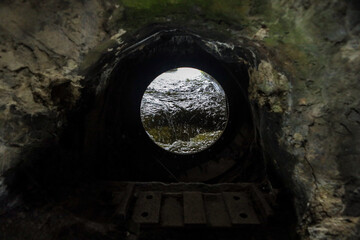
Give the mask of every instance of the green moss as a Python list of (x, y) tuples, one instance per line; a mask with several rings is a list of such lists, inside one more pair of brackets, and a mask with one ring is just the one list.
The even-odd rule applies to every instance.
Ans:
[(251, 1), (249, 0), (242, 1), (234, 0), (228, 0), (226, 1), (213, 1), (211, 5), (207, 8), (208, 13), (207, 13), (209, 18), (218, 19), (222, 19), (230, 21), (239, 22), (239, 23), (244, 22), (244, 21), (248, 15), (250, 10), (250, 5)]
[(147, 129), (145, 130), (151, 135), (152, 139), (156, 142), (165, 143), (171, 143), (175, 141), (173, 134), (173, 132), (171, 128), (167, 126), (161, 126), (163, 127), (159, 127)]
[(252, 16), (265, 16), (267, 17), (271, 15), (272, 13), (272, 12), (268, 10), (271, 9), (271, 1), (257, 0), (252, 0), (251, 2), (250, 0), (251, 8), (249, 14)]
[(124, 24), (129, 28), (138, 28), (145, 25), (156, 22), (167, 22), (170, 18), (173, 22), (188, 23), (192, 21), (201, 22), (197, 20), (206, 21), (206, 23), (211, 25), (210, 21), (217, 24), (220, 22), (231, 25), (238, 25), (244, 23), (245, 20), (250, 10), (251, 0), (237, 1), (239, 0), (227, 0), (223, 1), (211, 0), (135, 0), (120, 0), (121, 5), (125, 8)]
[[(311, 11), (317, 11), (314, 9), (308, 9), (306, 15), (298, 15), (302, 13), (297, 9), (291, 9), (285, 12), (283, 6), (279, 4), (272, 4), (272, 11), (266, 11), (269, 13), (263, 16), (269, 30), (269, 37), (264, 39), (264, 42), (267, 47), (275, 50), (279, 59), (288, 59), (287, 64), (282, 64), (286, 71), (291, 72), (301, 78), (307, 78), (314, 75), (314, 73), (318, 72), (320, 66), (326, 65), (329, 59), (327, 58), (324, 49), (330, 46), (322, 38), (319, 34), (324, 29), (329, 29), (328, 23), (333, 25), (334, 13), (324, 12), (320, 14)], [(320, 18), (324, 15), (327, 20)]]
[(153, 6), (155, 5), (153, 4), (158, 4), (159, 1), (149, 0), (136, 0), (138, 1), (130, 0), (124, 0), (121, 2), (125, 5), (123, 6), (130, 7), (140, 9), (148, 9)]
[(196, 135), (193, 139), (192, 137), (191, 140), (193, 142), (205, 142), (209, 141), (212, 142), (218, 139), (222, 133), (222, 131), (216, 131), (214, 132), (207, 132)]
[(283, 111), (282, 107), (279, 105), (272, 105), (271, 107), (271, 111), (275, 112), (276, 113), (282, 113)]
[(167, 143), (157, 142), (155, 143), (157, 144), (163, 148), (172, 152), (181, 153), (181, 154), (198, 152), (205, 149), (210, 146), (221, 136), (222, 132), (222, 131), (213, 131), (202, 133), (186, 141), (181, 140), (177, 140), (171, 143)]

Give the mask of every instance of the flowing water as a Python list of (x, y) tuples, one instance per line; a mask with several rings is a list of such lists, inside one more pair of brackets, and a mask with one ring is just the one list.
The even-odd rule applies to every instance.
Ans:
[(199, 70), (192, 68), (178, 68), (164, 73), (158, 76), (148, 87), (143, 96), (141, 107), (141, 119), (144, 127), (148, 135), (156, 144), (169, 151), (182, 154), (187, 154), (201, 151), (209, 147), (220, 137), (226, 126), (228, 115), (227, 101), (224, 91), (217, 81), (208, 74)]

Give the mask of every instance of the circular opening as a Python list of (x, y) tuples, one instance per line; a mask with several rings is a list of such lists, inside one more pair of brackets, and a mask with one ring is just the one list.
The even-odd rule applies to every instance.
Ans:
[(205, 72), (195, 68), (181, 67), (164, 72), (153, 80), (147, 88), (142, 98), (140, 110), (141, 119), (144, 129), (152, 140), (160, 147), (170, 152), (180, 154), (193, 154), (205, 150), (215, 143), (221, 136), (225, 129), (228, 121), (228, 108), (227, 99), (224, 91), (220, 84), (211, 76)]
[(146, 217), (150, 214), (147, 212), (142, 212), (141, 215), (142, 217)]
[(146, 199), (150, 199), (148, 200), (153, 199), (153, 196), (152, 195), (148, 195), (147, 194)]

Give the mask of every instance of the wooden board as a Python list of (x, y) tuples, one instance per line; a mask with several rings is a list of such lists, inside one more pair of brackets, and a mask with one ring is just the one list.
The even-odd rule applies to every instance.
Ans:
[(207, 224), (206, 219), (204, 206), (202, 194), (201, 192), (184, 192), (183, 194), (184, 210), (184, 223), (187, 224)]
[(206, 214), (208, 224), (212, 227), (232, 227), (231, 222), (221, 193), (204, 193), (203, 195)]
[(164, 194), (163, 199), (161, 213), (161, 225), (165, 227), (180, 227), (184, 226), (183, 215), (183, 213), (182, 194)]
[(239, 224), (260, 224), (260, 222), (254, 210), (252, 205), (249, 202), (249, 198), (245, 192), (225, 192), (224, 191), (223, 196), (227, 209), (229, 213), (232, 224), (236, 225)]
[(159, 223), (160, 212), (161, 204), (161, 200), (162, 196), (161, 192), (143, 191), (145, 192), (139, 192), (138, 194), (138, 198), (135, 204), (133, 215), (133, 221), (140, 224), (144, 223), (151, 224), (155, 224)]

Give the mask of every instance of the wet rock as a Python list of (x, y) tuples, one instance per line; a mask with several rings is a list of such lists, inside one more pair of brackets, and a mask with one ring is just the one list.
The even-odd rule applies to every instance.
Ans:
[(359, 234), (358, 224), (359, 224), (358, 219), (349, 217), (339, 217), (337, 218), (327, 219), (323, 222), (314, 226), (310, 227), (309, 230), (310, 238), (313, 239), (325, 240), (326, 239), (337, 239), (341, 240), (350, 239), (354, 239), (358, 238)]
[(265, 62), (261, 61), (257, 69), (253, 69), (249, 71), (250, 78), (249, 95), (250, 99), (256, 101), (262, 106), (268, 105), (271, 109), (271, 111), (275, 112), (280, 113), (286, 110), (287, 102), (287, 96), (290, 86), (289, 82), (284, 74), (277, 72), (269, 62)]

